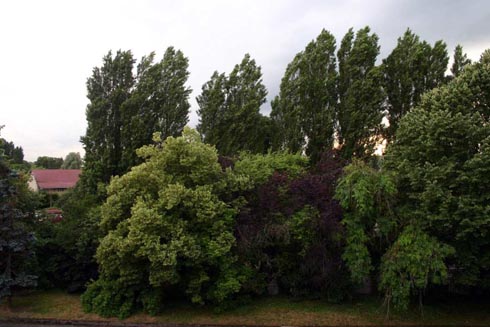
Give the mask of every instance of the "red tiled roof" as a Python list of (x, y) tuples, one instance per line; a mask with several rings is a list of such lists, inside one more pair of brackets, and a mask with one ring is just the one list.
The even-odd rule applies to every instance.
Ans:
[(34, 177), (37, 184), (40, 189), (63, 189), (70, 188), (74, 187), (78, 180), (81, 170), (75, 169), (47, 169), (43, 170), (32, 170), (32, 174)]

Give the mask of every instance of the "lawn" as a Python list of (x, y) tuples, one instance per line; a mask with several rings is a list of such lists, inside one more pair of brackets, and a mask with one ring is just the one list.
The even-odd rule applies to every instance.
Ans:
[[(141, 313), (131, 316), (125, 322), (192, 324), (247, 325), (296, 326), (326, 325), (324, 326), (341, 325), (470, 325), (490, 326), (490, 307), (488, 303), (456, 303), (434, 306), (426, 305), (423, 319), (416, 308), (404, 314), (394, 314), (390, 320), (386, 320), (380, 299), (368, 298), (343, 304), (334, 304), (318, 300), (311, 300), (295, 301), (282, 297), (259, 299), (235, 309), (221, 313), (217, 313), (211, 308), (202, 307), (198, 308), (185, 305), (175, 305), (165, 309), (159, 316), (151, 316)], [(81, 308), (79, 296), (66, 294), (60, 291), (51, 291), (47, 292), (33, 292), (14, 297), (12, 310), (8, 310), (5, 305), (0, 305), (0, 318), (39, 318), (43, 319), (118, 321), (116, 318), (108, 319), (101, 318), (96, 315), (84, 313)]]

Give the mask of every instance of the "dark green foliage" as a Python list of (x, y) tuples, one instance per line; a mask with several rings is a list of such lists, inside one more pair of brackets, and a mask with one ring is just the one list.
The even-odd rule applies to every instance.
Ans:
[(412, 111), (401, 120), (395, 143), (388, 150), (386, 167), (397, 173), (399, 194), (398, 217), (406, 224), (413, 224), (442, 245), (446, 244), (455, 249), (454, 254), (445, 260), (446, 267), (451, 267), (450, 281), (455, 289), (478, 287), (480, 291), (488, 288), (490, 272), (489, 206), (490, 182), (488, 173), (490, 129), (488, 124), (490, 115), (490, 67), (483, 56), (480, 62), (465, 68), (458, 77), (445, 86), (435, 89), (424, 96), (419, 108)]
[(180, 50), (169, 47), (160, 62), (154, 63), (154, 52), (142, 59), (137, 68), (136, 86), (130, 97), (122, 107), (122, 145), (123, 149), (122, 160), (122, 165), (127, 169), (141, 162), (136, 153), (136, 149), (151, 143), (153, 133), (159, 132), (164, 140), (169, 136), (177, 136), (181, 134), (185, 125), (187, 124), (190, 105), (188, 99), (192, 90), (184, 85), (189, 77), (188, 60)]
[(23, 161), (24, 157), (23, 148), (19, 146), (14, 146), (16, 145), (12, 142), (7, 142), (4, 138), (0, 138), (0, 149), (3, 150), (4, 154), (4, 160), (6, 160), (11, 164), (23, 164), (24, 160)]
[(463, 71), (464, 67), (470, 64), (471, 64), (471, 60), (467, 58), (467, 57), (466, 53), (463, 53), (463, 49), (461, 45), (457, 45), (454, 50), (453, 63), (451, 69), (452, 76), (455, 77), (459, 76), (462, 71)]
[(91, 77), (87, 81), (87, 96), (90, 102), (86, 109), (87, 127), (86, 134), (81, 139), (85, 152), (85, 166), (80, 180), (90, 193), (95, 193), (98, 183), (108, 183), (111, 177), (125, 172), (128, 168), (121, 166), (122, 151), (121, 136), (121, 127), (123, 123), (121, 118), (121, 107), (130, 96), (135, 82), (132, 72), (135, 59), (130, 51), (118, 51), (114, 57), (110, 51), (104, 58), (102, 67), (94, 67)]
[(332, 148), (334, 139), (334, 125), (335, 111), (338, 99), (336, 87), (337, 83), (337, 75), (335, 53), (336, 46), (334, 35), (323, 29), (319, 36), (308, 44), (304, 51), (297, 54), (294, 59), (288, 66), (281, 82), (280, 95), (273, 100), (271, 116), (277, 129), (275, 148), (296, 152), (304, 150), (313, 162), (319, 161), (321, 153)]
[(212, 75), (210, 81), (203, 85), (201, 94), (197, 98), (200, 120), (197, 128), (203, 137), (204, 142), (215, 145), (221, 155), (233, 155), (244, 150), (254, 153), (264, 153), (271, 147), (272, 130), (269, 118), (260, 114), (260, 106), (266, 102), (267, 91), (262, 82), (261, 67), (256, 65), (255, 61), (247, 53), (241, 63), (235, 67), (228, 77), (217, 72)]
[(185, 84), (188, 78), (188, 60), (180, 50), (169, 47), (160, 62), (153, 63), (154, 53), (142, 58), (137, 68), (136, 74), (132, 74), (135, 59), (130, 51), (118, 51), (114, 57), (110, 51), (103, 59), (102, 67), (96, 67), (87, 82), (88, 97), (90, 101), (86, 111), (88, 125), (86, 134), (81, 140), (85, 149), (85, 162), (81, 180), (83, 186), (91, 193), (100, 193), (103, 200), (104, 195), (99, 184), (106, 185), (112, 176), (121, 175), (140, 162), (135, 152), (141, 146), (152, 143), (152, 133), (159, 132), (164, 137), (179, 135), (188, 120), (189, 107), (188, 98), (191, 91)]
[(388, 140), (392, 141), (401, 118), (420, 102), (422, 94), (442, 84), (446, 81), (445, 74), (449, 60), (445, 43), (441, 41), (437, 41), (433, 46), (424, 41), (420, 41), (418, 36), (413, 33), (409, 28), (404, 35), (398, 39), (397, 45), (388, 57), (383, 60), (382, 66), (384, 77), (384, 86), (387, 96), (386, 109), (389, 126), (386, 131), (385, 135)]
[(63, 158), (50, 157), (46, 156), (42, 156), (37, 158), (37, 159), (34, 163), (34, 165), (40, 168), (49, 169), (59, 169), (62, 167), (63, 163)]
[(28, 216), (20, 210), (19, 199), (22, 195), (21, 190), (24, 186), (25, 181), (16, 172), (11, 170), (4, 159), (3, 150), (0, 150), (0, 299), (7, 298), (10, 305), (10, 300), (15, 290), (21, 288), (36, 286), (36, 277), (28, 273), (27, 266), (27, 261), (32, 255), (32, 244), (34, 240), (32, 233), (29, 232), (26, 220)]
[(65, 192), (55, 204), (63, 210), (63, 220), (55, 223), (48, 219), (38, 220), (35, 225), (36, 247), (36, 262), (40, 286), (44, 288), (61, 288), (73, 292), (83, 290), (87, 282), (97, 277), (97, 265), (94, 257), (100, 235), (99, 225), (100, 214), (96, 196), (84, 193), (78, 185), (75, 189)]
[(61, 164), (61, 169), (81, 169), (82, 165), (82, 160), (79, 152), (70, 152), (65, 158), (62, 165)]
[(355, 38), (351, 28), (342, 41), (337, 55), (339, 64), (338, 95), (339, 101), (336, 117), (337, 121), (337, 137), (342, 156), (347, 159), (354, 157), (361, 158), (366, 158), (372, 155), (379, 140), (381, 128), (381, 121), (383, 116), (382, 105), (385, 99), (385, 95), (382, 89), (382, 74), (379, 68), (375, 67), (376, 59), (379, 53), (378, 36), (370, 33), (369, 26), (357, 31)]

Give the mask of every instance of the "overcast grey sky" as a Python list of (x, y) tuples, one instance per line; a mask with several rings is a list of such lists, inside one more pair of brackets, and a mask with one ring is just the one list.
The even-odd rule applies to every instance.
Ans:
[[(440, 39), (445, 41), (451, 54), (456, 44), (461, 43), (471, 59), (477, 60), (483, 50), (490, 47), (490, 1), (483, 0), (461, 1), (373, 1), (317, 1), (313, 0), (241, 1), (120, 1), (1, 1), (0, 6), (0, 63), (0, 125), (6, 125), (0, 136), (23, 147), (26, 160), (32, 161), (41, 155), (64, 157), (70, 151), (83, 151), (79, 139), (85, 132), (86, 80), (94, 66), (100, 66), (102, 57), (110, 50), (131, 49), (138, 59), (154, 50), (160, 59), (167, 46), (173, 46), (182, 50), (190, 61), (190, 77), (188, 84), (192, 88), (190, 125), (195, 126), (197, 122), (195, 98), (214, 70), (228, 73), (239, 60), (248, 52), (262, 68), (264, 82), (269, 92), (269, 100), (278, 93), (279, 84), (287, 63), (325, 28), (336, 36), (338, 43), (350, 26), (358, 29), (368, 25), (380, 36), (381, 54), (379, 59), (386, 57), (395, 45), (397, 39), (409, 27), (422, 38), (432, 43)], [(267, 113), (271, 109), (268, 103), (263, 109)]]

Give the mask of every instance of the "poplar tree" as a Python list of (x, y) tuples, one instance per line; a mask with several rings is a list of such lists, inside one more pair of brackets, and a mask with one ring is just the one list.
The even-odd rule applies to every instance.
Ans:
[(260, 106), (266, 102), (267, 91), (262, 82), (262, 76), (261, 69), (247, 53), (240, 64), (236, 65), (229, 76), (215, 72), (207, 83), (203, 85), (202, 92), (197, 98), (199, 106), (198, 112), (200, 119), (197, 128), (206, 142), (215, 145), (221, 155), (232, 155), (244, 150), (254, 153), (265, 153), (270, 146), (271, 132), (269, 120), (260, 113)]
[(457, 77), (462, 71), (465, 66), (469, 64), (471, 64), (471, 60), (467, 58), (467, 57), (466, 53), (463, 53), (463, 49), (461, 45), (458, 44), (455, 48), (454, 52), (453, 63), (451, 68), (451, 72), (453, 77)]
[(448, 56), (445, 42), (438, 41), (432, 46), (424, 41), (420, 41), (419, 37), (413, 33), (409, 28), (403, 35), (398, 41), (397, 45), (388, 57), (383, 60), (384, 87), (387, 94), (385, 109), (387, 113), (389, 125), (385, 132), (387, 140), (392, 141), (400, 120), (409, 110), (417, 105), (420, 101), (422, 94), (446, 82), (445, 73), (448, 63)]
[(342, 156), (348, 159), (354, 156), (359, 157), (366, 157), (372, 154), (375, 148), (381, 128), (382, 112), (382, 104), (384, 100), (384, 94), (382, 88), (382, 81), (380, 69), (375, 66), (376, 59), (379, 53), (378, 36), (370, 31), (369, 26), (357, 31), (355, 39), (353, 29), (349, 30), (342, 40), (341, 45), (337, 54), (339, 66), (338, 93), (339, 101), (337, 112), (337, 138), (341, 151)]
[(122, 107), (122, 114), (124, 122), (122, 126), (122, 144), (123, 148), (122, 165), (126, 170), (141, 162), (136, 155), (136, 149), (151, 143), (153, 133), (159, 132), (163, 138), (180, 135), (188, 121), (188, 117), (190, 106), (188, 99), (192, 90), (186, 85), (189, 76), (188, 65), (188, 60), (180, 50), (168, 47), (161, 61), (154, 63), (154, 53), (142, 58), (137, 68), (136, 81), (136, 86), (130, 97)]
[(94, 67), (91, 77), (87, 81), (87, 96), (90, 102), (86, 109), (87, 125), (86, 135), (80, 138), (85, 150), (85, 168), (82, 174), (82, 181), (91, 191), (95, 191), (99, 182), (108, 183), (111, 177), (122, 173), (126, 170), (121, 165), (122, 150), (121, 141), (121, 107), (130, 96), (135, 82), (132, 71), (135, 61), (131, 52), (118, 50), (114, 57), (111, 51), (104, 57), (102, 67)]
[(336, 44), (334, 36), (326, 30), (322, 30), (318, 37), (307, 45), (304, 51), (300, 52), (288, 66), (280, 87), (280, 95), (273, 100), (271, 116), (278, 129), (279, 139), (276, 143), (278, 147), (294, 151), (304, 150), (307, 155), (314, 161), (318, 160), (322, 152), (333, 147), (335, 109), (338, 101), (336, 86), (338, 74), (336, 68), (336, 60), (335, 56)]

